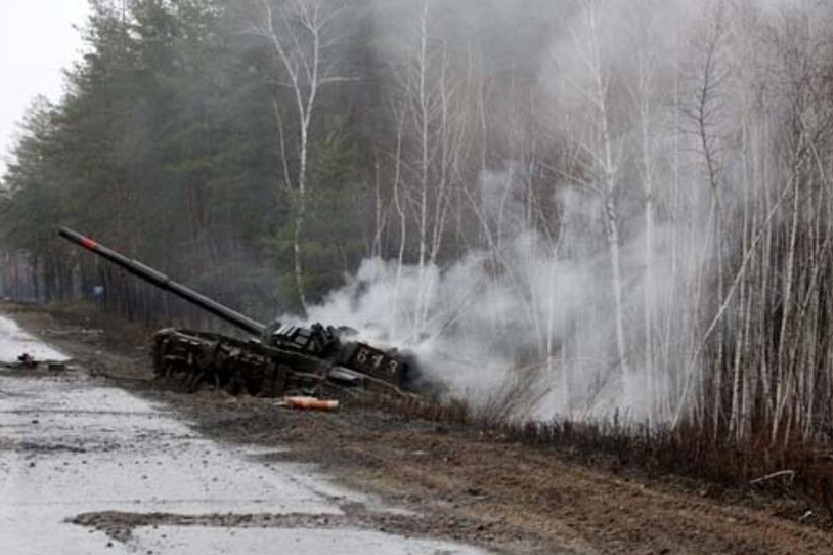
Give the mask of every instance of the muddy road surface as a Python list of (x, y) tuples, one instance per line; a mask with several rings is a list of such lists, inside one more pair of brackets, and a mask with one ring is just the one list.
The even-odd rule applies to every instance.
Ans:
[[(375, 525), (389, 519), (405, 523), (414, 516), (383, 504), (373, 497), (337, 486), (317, 473), (311, 465), (266, 460), (286, 451), (281, 445), (262, 447), (222, 443), (207, 437), (164, 407), (88, 375), (82, 367), (68, 363), (67, 371), (57, 372), (6, 369), (0, 372), (0, 552), (7, 554), (171, 553), (182, 554), (242, 553), (471, 554), (482, 552), (463, 546), (383, 532)], [(0, 361), (11, 360), (25, 351), (39, 358), (63, 358), (61, 354), (28, 337), (7, 318), (0, 316)]]
[(67, 373), (5, 371), (0, 376), (0, 544), (19, 547), (18, 553), (464, 553), (556, 554), (561, 553), (833, 553), (833, 540), (828, 517), (800, 499), (775, 499), (748, 488), (723, 489), (678, 477), (578, 462), (553, 448), (533, 448), (487, 432), (349, 405), (339, 414), (301, 413), (280, 409), (270, 400), (203, 391), (193, 395), (176, 392), (151, 381), (144, 332), (97, 320), (95, 315), (0, 304), (0, 310), (35, 336), (75, 360)]

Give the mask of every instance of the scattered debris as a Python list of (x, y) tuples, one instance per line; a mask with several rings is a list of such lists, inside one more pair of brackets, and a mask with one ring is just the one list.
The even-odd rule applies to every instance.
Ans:
[(80, 329), (62, 330), (46, 329), (42, 334), (55, 337), (89, 336), (100, 336), (104, 334), (104, 330), (100, 329)]
[(40, 367), (44, 367), (51, 372), (61, 372), (66, 370), (66, 361), (56, 360), (39, 360), (28, 353), (23, 353), (17, 357), (15, 361), (0, 361), (0, 368), (35, 370)]
[(66, 370), (65, 362), (61, 361), (47, 361), (47, 369), (51, 372), (62, 372)]
[(320, 399), (315, 397), (305, 396), (287, 396), (274, 404), (294, 410), (307, 410), (325, 412), (336, 412), (339, 408), (339, 400), (334, 400)]
[(28, 369), (34, 369), (38, 367), (39, 362), (32, 356), (27, 353), (23, 353), (17, 357), (20, 367)]

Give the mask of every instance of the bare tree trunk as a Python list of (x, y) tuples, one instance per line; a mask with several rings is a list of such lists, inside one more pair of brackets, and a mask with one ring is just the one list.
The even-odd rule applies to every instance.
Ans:
[(618, 185), (616, 163), (614, 162), (613, 143), (609, 127), (607, 76), (605, 72), (599, 24), (599, 4), (597, 0), (589, 0), (587, 4), (587, 20), (589, 36), (588, 50), (590, 69), (593, 81), (592, 99), (596, 109), (596, 116), (601, 150), (597, 155), (597, 160), (601, 167), (603, 186), (603, 217), (611, 268), (611, 286), (614, 302), (614, 315), (617, 356), (617, 363), (625, 380), (631, 379), (629, 368), (627, 343), (624, 330), (624, 307), (622, 289), (621, 261), (619, 227), (615, 196)]
[(261, 14), (255, 15), (249, 32), (265, 38), (271, 46), (289, 80), (284, 86), (288, 88), (293, 96), (298, 126), (297, 169), (293, 174), (287, 161), (284, 126), (277, 101), (274, 107), (280, 141), (283, 173), (283, 185), (290, 194), (294, 204), (293, 241), (294, 274), (300, 306), (304, 313), (307, 309), (307, 300), (304, 281), (303, 233), (307, 209), (309, 190), (308, 170), (310, 151), (310, 131), (313, 118), (316, 112), (319, 89), (324, 85), (350, 79), (332, 74), (336, 71), (335, 62), (327, 58), (326, 53), (338, 46), (339, 40), (333, 31), (334, 24), (344, 9), (343, 5), (322, 0), (289, 0), (274, 10), (270, 0), (260, 0)]
[(430, 174), (430, 168), (429, 125), (431, 117), (427, 87), (428, 25), (429, 1), (423, 0), (423, 8), (420, 23), (420, 43), (418, 57), (418, 77), (419, 81), (418, 96), (418, 117), (420, 129), (420, 168), (421, 172), (419, 216), (419, 256), (418, 260), (419, 282), (419, 290), (418, 305), (416, 309), (416, 325), (417, 329), (421, 328), (425, 319), (427, 311), (427, 289), (429, 285), (426, 278), (426, 269), (428, 249), (428, 213)]

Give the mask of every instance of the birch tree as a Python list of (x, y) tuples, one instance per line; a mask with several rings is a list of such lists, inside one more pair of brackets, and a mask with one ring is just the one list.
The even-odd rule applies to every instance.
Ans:
[(433, 13), (431, 0), (424, 0), (418, 11), (414, 10), (416, 17), (416, 27), (412, 42), (406, 49), (405, 60), (397, 66), (398, 87), (395, 92), (397, 111), (397, 178), (394, 188), (397, 213), (403, 214), (403, 201), (407, 198), (415, 233), (420, 289), (414, 311), (414, 325), (418, 330), (428, 316), (430, 290), (432, 286), (431, 269), (435, 268), (444, 242), (454, 190), (460, 185), (465, 116), (459, 101), (459, 89), (447, 43), (434, 37), (431, 26)]
[(343, 44), (345, 38), (339, 25), (343, 21), (347, 5), (326, 0), (251, 0), (247, 32), (263, 38), (269, 46), (283, 74), (274, 81), (281, 88), (288, 90), (292, 100), (297, 128), (293, 142), (289, 138), (290, 130), (277, 96), (272, 105), (279, 139), (283, 189), (290, 194), (294, 206), (293, 247), (295, 281), (301, 308), (306, 313), (307, 299), (304, 283), (304, 264), (302, 239), (310, 190), (309, 169), (312, 121), (319, 110), (321, 89), (329, 85), (353, 79), (340, 73), (337, 48)]
[(579, 4), (582, 10), (580, 29), (574, 36), (584, 69), (584, 81), (574, 84), (585, 98), (590, 128), (582, 145), (589, 167), (590, 181), (585, 183), (600, 198), (602, 207), (602, 220), (610, 267), (610, 290), (613, 297), (616, 362), (622, 376), (627, 380), (630, 376), (627, 338), (625, 334), (625, 308), (623, 296), (622, 260), (620, 240), (620, 225), (617, 201), (621, 181), (620, 168), (623, 152), (616, 142), (610, 125), (613, 117), (610, 101), (610, 61), (604, 43), (605, 33), (603, 15), (610, 3), (603, 0), (583, 0)]

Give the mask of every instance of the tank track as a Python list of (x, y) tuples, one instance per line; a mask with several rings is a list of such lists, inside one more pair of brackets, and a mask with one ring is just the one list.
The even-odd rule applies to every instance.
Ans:
[(341, 397), (347, 392), (365, 390), (400, 396), (411, 396), (399, 388), (398, 384), (388, 380), (384, 372), (372, 372), (373, 368), (364, 368), (359, 372), (343, 367), (339, 363), (349, 364), (355, 368), (360, 361), (368, 366), (371, 360), (376, 360), (375, 367), (390, 364), (389, 356), (383, 360), (378, 350), (360, 343), (348, 351), (348, 361), (331, 360), (296, 351), (266, 346), (255, 340), (242, 340), (219, 334), (179, 329), (165, 329), (154, 333), (151, 342), (151, 354), (153, 370), (157, 379), (179, 385), (190, 392), (206, 386), (224, 390), (233, 395), (244, 394), (266, 397), (274, 397), (298, 393)]

